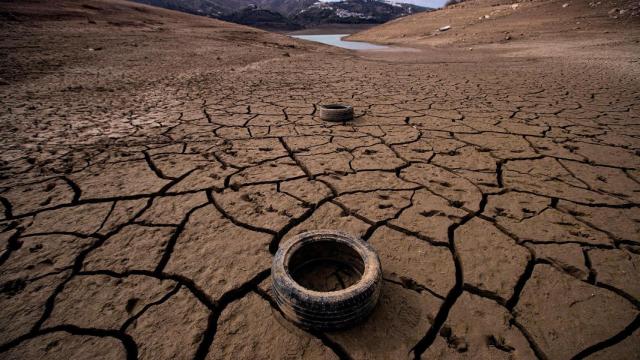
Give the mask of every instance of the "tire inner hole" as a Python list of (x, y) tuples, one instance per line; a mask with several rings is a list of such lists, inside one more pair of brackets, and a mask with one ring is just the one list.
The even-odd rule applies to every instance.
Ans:
[(364, 272), (365, 265), (363, 260), (354, 249), (349, 246), (339, 242), (331, 241), (320, 241), (304, 245), (292, 254), (288, 266), (288, 270), (293, 280), (303, 287), (310, 290), (324, 292), (336, 291), (347, 288), (355, 284), (361, 279)]
[(324, 108), (329, 109), (339, 110), (342, 109), (347, 109), (347, 106), (338, 104), (329, 104), (327, 105), (323, 105)]

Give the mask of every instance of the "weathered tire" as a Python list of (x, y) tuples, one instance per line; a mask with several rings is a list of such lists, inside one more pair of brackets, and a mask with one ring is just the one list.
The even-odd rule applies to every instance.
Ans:
[[(334, 330), (350, 327), (365, 319), (374, 309), (379, 299), (382, 273), (379, 259), (371, 246), (358, 238), (337, 231), (318, 230), (303, 233), (285, 242), (278, 250), (273, 260), (272, 269), (272, 287), (275, 299), (284, 317), (304, 328), (322, 330)], [(351, 261), (360, 274), (359, 280), (347, 288), (335, 291), (316, 291), (304, 287), (297, 282), (292, 275), (298, 269), (308, 265), (315, 261), (327, 261), (344, 262)]]
[(353, 120), (354, 112), (352, 107), (348, 105), (340, 104), (327, 104), (325, 105), (320, 105), (320, 118), (323, 120), (335, 122), (346, 121)]

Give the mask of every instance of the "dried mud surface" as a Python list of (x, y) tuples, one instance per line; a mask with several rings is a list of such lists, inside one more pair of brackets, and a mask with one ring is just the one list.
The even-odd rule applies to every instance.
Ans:
[[(46, 1), (0, 4), (0, 99), (0, 357), (9, 359), (106, 358), (182, 359), (327, 358), (354, 359), (424, 358), (515, 359), (634, 359), (640, 357), (640, 208), (640, 85), (636, 76), (623, 76), (597, 60), (583, 61), (491, 55), (466, 62), (435, 63), (393, 54), (368, 57), (229, 24), (116, 1), (64, 1), (64, 6), (48, 9)], [(331, 333), (303, 332), (282, 321), (269, 289), (271, 259), (281, 241), (308, 229), (339, 229), (362, 237), (378, 251), (385, 274), (380, 304), (369, 320), (353, 329)], [(347, 124), (322, 122), (316, 115), (320, 102), (346, 101), (355, 107), (358, 117)]]

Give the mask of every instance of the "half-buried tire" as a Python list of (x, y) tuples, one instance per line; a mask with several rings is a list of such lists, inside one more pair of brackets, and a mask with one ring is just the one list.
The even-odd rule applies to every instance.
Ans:
[(275, 299), (284, 317), (303, 328), (322, 330), (334, 330), (350, 327), (364, 320), (375, 309), (380, 293), (382, 272), (379, 259), (371, 246), (358, 238), (341, 232), (321, 230), (302, 233), (286, 242), (277, 251), (272, 264), (272, 286)]
[(353, 119), (354, 115), (353, 107), (348, 105), (340, 104), (327, 104), (325, 105), (320, 105), (320, 118), (323, 120), (335, 122), (348, 121)]

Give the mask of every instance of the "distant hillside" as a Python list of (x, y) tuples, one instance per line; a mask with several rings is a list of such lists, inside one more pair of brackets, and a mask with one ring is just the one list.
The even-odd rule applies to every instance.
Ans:
[(294, 14), (318, 1), (319, 0), (132, 0), (132, 1), (189, 13), (203, 15), (211, 17), (217, 17), (226, 15), (243, 10), (247, 8), (257, 8), (264, 9), (280, 13), (287, 16)]
[(251, 6), (220, 18), (223, 20), (269, 30), (283, 30), (290, 31), (302, 29), (304, 27), (299, 24), (292, 21), (288, 18), (278, 12), (264, 9), (259, 9)]
[(409, 4), (395, 4), (373, 0), (347, 0), (338, 2), (317, 2), (310, 6), (300, 11), (292, 17), (294, 21), (308, 26), (312, 25), (332, 23), (345, 24), (371, 23), (378, 24), (400, 17), (428, 10), (427, 8)]
[(230, 0), (132, 0), (135, 2), (151, 5), (164, 8), (193, 14), (209, 16), (210, 17), (218, 17), (228, 12), (235, 10), (237, 6), (241, 7), (249, 4), (240, 5), (235, 3), (239, 1)]
[(290, 16), (294, 15), (300, 11), (312, 5), (319, 0), (257, 0), (252, 2), (259, 8), (268, 9), (272, 11), (278, 12), (286, 16)]
[(303, 27), (325, 24), (379, 24), (400, 17), (431, 9), (409, 4), (393, 3), (380, 0), (347, 0), (335, 2), (323, 2), (316, 0), (132, 0), (138, 2), (179, 11), (222, 19), (224, 20), (266, 29), (293, 30)]

